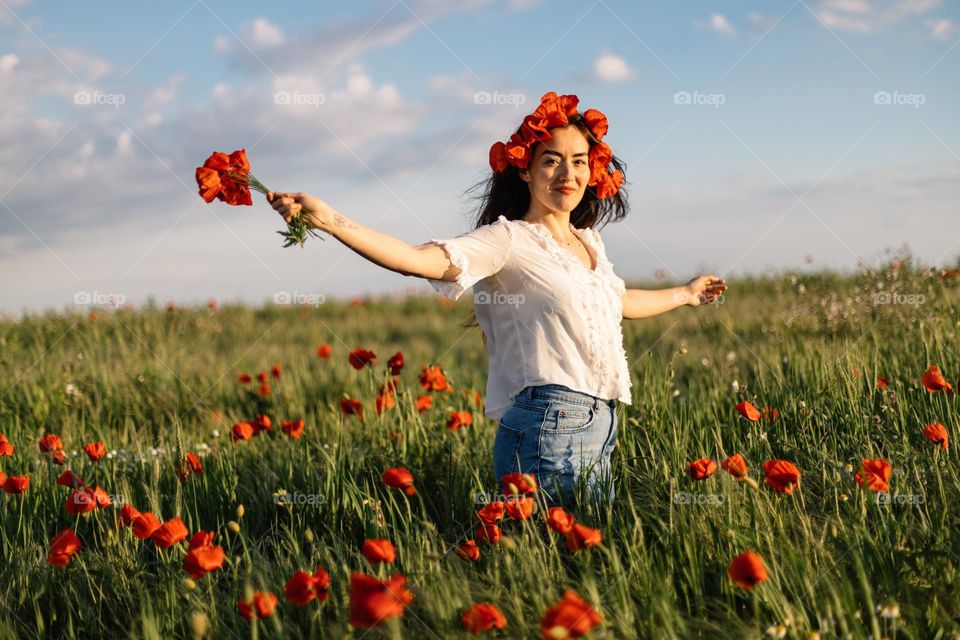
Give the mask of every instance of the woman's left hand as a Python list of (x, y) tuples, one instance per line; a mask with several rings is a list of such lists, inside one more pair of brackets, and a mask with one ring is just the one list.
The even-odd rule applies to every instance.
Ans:
[(701, 275), (691, 280), (686, 286), (686, 304), (694, 307), (704, 304), (708, 304), (713, 302), (727, 290), (725, 280), (712, 275)]

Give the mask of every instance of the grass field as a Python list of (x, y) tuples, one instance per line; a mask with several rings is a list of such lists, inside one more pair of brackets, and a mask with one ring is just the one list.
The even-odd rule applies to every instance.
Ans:
[[(479, 561), (462, 560), (454, 550), (476, 534), (476, 494), (498, 490), (491, 466), (495, 424), (483, 417), (473, 391), (484, 393), (487, 361), (479, 330), (459, 327), (470, 311), (469, 295), (454, 304), (436, 297), (335, 302), (303, 306), (110, 309), (30, 316), (0, 323), (0, 346), (4, 367), (0, 430), (15, 450), (0, 460), (5, 476), (30, 476), (25, 492), (0, 496), (0, 638), (67, 637), (468, 638), (460, 617), (473, 603), (493, 602), (508, 622), (499, 637), (540, 638), (543, 614), (571, 588), (601, 614), (590, 638), (960, 638), (960, 483), (954, 447), (944, 449), (924, 437), (924, 426), (939, 421), (954, 438), (960, 426), (957, 395), (924, 389), (920, 377), (933, 364), (956, 386), (960, 372), (960, 313), (957, 281), (906, 263), (848, 276), (812, 272), (733, 282), (722, 304), (623, 323), (633, 382), (633, 404), (619, 404), (620, 436), (614, 459), (618, 500), (608, 512), (572, 509), (577, 521), (602, 531), (601, 544), (573, 553), (558, 533), (546, 529), (543, 509), (525, 521), (504, 518), (497, 544), (479, 542)], [(221, 567), (192, 580), (182, 568), (190, 537), (166, 549), (117, 523), (121, 503), (154, 513), (161, 522), (180, 518), (189, 532), (211, 531), (225, 558)], [(404, 611), (372, 629), (350, 626), (350, 577), (354, 571), (381, 578), (402, 573), (413, 597)], [(66, 468), (112, 496), (114, 505), (71, 516), (65, 508), (73, 490), (55, 482)], [(330, 574), (328, 597), (298, 607), (283, 592), (293, 574), (319, 567)], [(719, 468), (709, 479), (692, 480), (686, 466), (701, 457), (720, 462), (739, 451), (757, 488)], [(748, 591), (726, 573), (733, 558), (749, 549), (761, 556), (769, 577)], [(765, 486), (763, 463), (777, 458), (795, 463), (802, 477), (792, 495)], [(874, 493), (853, 480), (865, 458), (890, 461), (889, 493)], [(236, 607), (254, 591), (275, 593), (279, 600), (271, 616), (248, 622)], [(374, 398), (390, 376), (386, 361), (398, 351), (404, 355), (393, 406), (378, 416)], [(52, 537), (70, 528), (82, 544), (62, 568), (48, 563)], [(392, 564), (370, 564), (360, 550), (372, 538), (388, 538), (398, 551)], [(272, 430), (233, 444), (231, 427), (261, 414), (272, 418)], [(416, 495), (383, 485), (382, 474), (389, 467), (406, 467), (413, 475)], [(440, 365), (453, 391), (426, 391), (417, 380), (426, 365)], [(778, 419), (749, 422), (734, 407), (742, 401), (778, 410)], [(60, 435), (67, 460), (60, 466), (38, 448), (43, 434)], [(376, 361), (357, 371), (347, 360), (357, 347), (375, 352)], [(203, 471), (178, 477), (178, 464), (189, 451), (198, 455)], [(474, 424), (450, 430), (446, 425), (453, 411), (471, 411)], [(304, 420), (303, 436), (295, 440), (280, 429), (281, 421)], [(82, 446), (102, 440), (108, 454), (94, 463)], [(360, 400), (365, 417), (343, 414), (342, 398)], [(260, 397), (256, 373), (265, 371), (271, 393)], [(418, 411), (417, 396), (433, 396), (432, 408)], [(323, 342), (332, 346), (328, 360), (316, 355)]]

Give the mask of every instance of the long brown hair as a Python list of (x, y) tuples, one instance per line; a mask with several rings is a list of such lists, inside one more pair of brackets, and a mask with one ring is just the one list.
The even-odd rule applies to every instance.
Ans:
[[(530, 209), (530, 187), (520, 176), (520, 169), (509, 164), (503, 173), (491, 172), (489, 176), (464, 192), (478, 203), (474, 228), (493, 223), (502, 215), (511, 220), (521, 219)], [(622, 220), (627, 214), (629, 209), (626, 190), (622, 186), (613, 196), (603, 199), (597, 198), (595, 187), (588, 186), (581, 201), (570, 213), (570, 222), (577, 228), (602, 228), (608, 223)], [(568, 124), (575, 126), (584, 134), (591, 148), (599, 142), (592, 133), (580, 113), (568, 117)], [(464, 328), (477, 327), (475, 311), (471, 309), (470, 315), (460, 326)], [(626, 165), (615, 155), (611, 162), (614, 170), (621, 170), (626, 176)], [(530, 156), (532, 160), (540, 142), (535, 142), (530, 148)], [(483, 339), (486, 344), (485, 333)]]

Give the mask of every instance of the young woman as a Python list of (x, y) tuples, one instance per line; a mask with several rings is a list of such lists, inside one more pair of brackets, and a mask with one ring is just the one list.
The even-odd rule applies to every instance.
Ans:
[(548, 504), (569, 503), (584, 485), (592, 499), (605, 502), (615, 497), (609, 461), (617, 439), (616, 400), (631, 404), (631, 380), (621, 332), (621, 319), (650, 317), (680, 306), (711, 302), (727, 288), (724, 280), (711, 275), (699, 276), (680, 288), (656, 290), (628, 289), (615, 273), (595, 227), (627, 215), (626, 196), (622, 193), (623, 165), (602, 140), (607, 130), (607, 118), (594, 108), (578, 113), (578, 97), (549, 92), (506, 143), (496, 142), (490, 149), (491, 176), (486, 182), (475, 230), (450, 239), (433, 239), (418, 247), (359, 224), (307, 193), (267, 193), (268, 200), (287, 222), (299, 214), (313, 227), (327, 232), (367, 259), (391, 271), (425, 278), (442, 294), (455, 300), (472, 285), (476, 320), (483, 331), (490, 361), (484, 415), (499, 422), (493, 449), (493, 466), (496, 479), (515, 472), (533, 475)]

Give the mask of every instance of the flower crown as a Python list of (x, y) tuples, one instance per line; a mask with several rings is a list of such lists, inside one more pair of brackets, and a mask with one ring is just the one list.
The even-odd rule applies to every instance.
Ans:
[[(572, 94), (559, 96), (554, 92), (548, 92), (541, 97), (540, 104), (534, 112), (524, 118), (518, 133), (514, 133), (507, 143), (499, 141), (490, 146), (489, 163), (494, 172), (503, 173), (509, 165), (522, 169), (527, 167), (531, 156), (530, 149), (535, 142), (551, 139), (550, 128), (569, 125), (569, 117), (577, 115), (578, 96)], [(623, 183), (624, 175), (619, 169), (612, 172), (607, 168), (614, 158), (609, 146), (601, 141), (608, 129), (607, 117), (600, 110), (588, 109), (582, 115), (587, 127), (598, 142), (590, 148), (589, 155), (590, 177), (588, 186), (596, 186), (596, 198), (603, 199), (615, 195)]]

